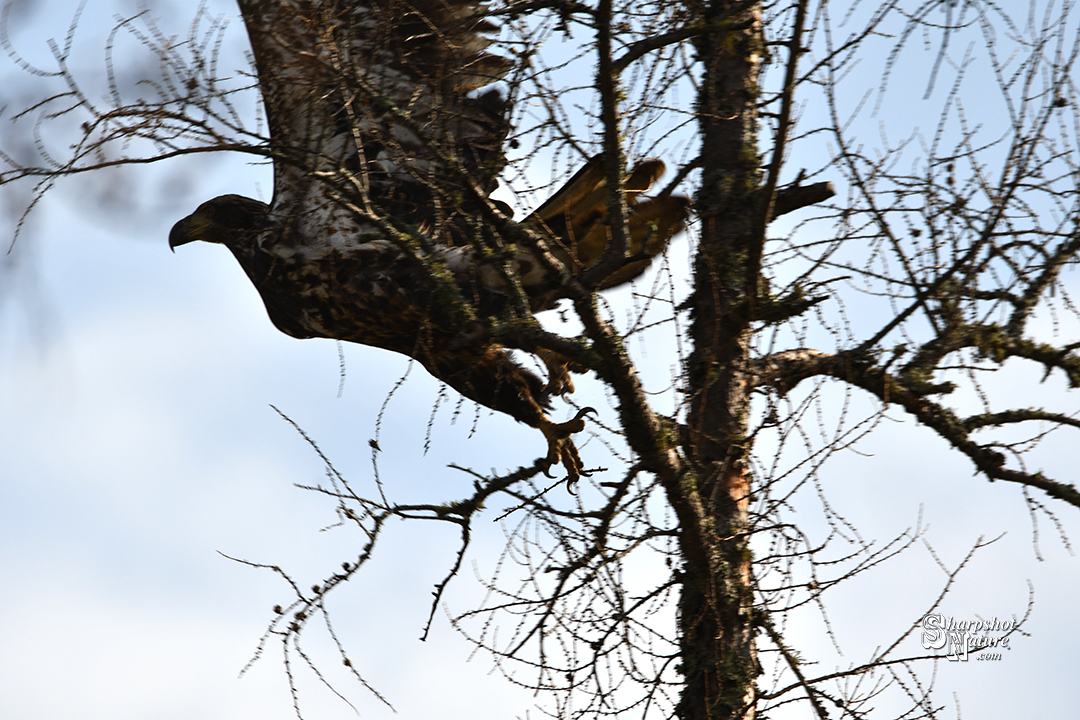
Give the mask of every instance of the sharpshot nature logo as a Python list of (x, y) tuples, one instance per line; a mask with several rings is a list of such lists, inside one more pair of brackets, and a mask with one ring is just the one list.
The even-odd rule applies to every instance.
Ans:
[(1009, 636), (1016, 627), (1015, 620), (1000, 621), (995, 617), (989, 620), (959, 620), (939, 614), (929, 614), (921, 620), (922, 632), (922, 644), (924, 648), (936, 650), (947, 649), (946, 658), (951, 661), (968, 661), (970, 656), (977, 660), (1002, 660), (1001, 649), (1009, 650)]

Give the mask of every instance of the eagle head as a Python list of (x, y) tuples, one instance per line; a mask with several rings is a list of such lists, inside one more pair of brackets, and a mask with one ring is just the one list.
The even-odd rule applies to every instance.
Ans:
[(203, 203), (190, 215), (177, 222), (170, 231), (169, 238), (170, 247), (174, 250), (178, 246), (197, 240), (230, 245), (257, 229), (260, 222), (265, 216), (269, 206), (256, 200), (237, 195), (223, 195)]

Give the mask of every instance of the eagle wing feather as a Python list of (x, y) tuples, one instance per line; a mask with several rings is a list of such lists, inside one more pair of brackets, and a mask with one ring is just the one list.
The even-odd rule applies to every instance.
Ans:
[(274, 161), (274, 197), (269, 210), (295, 231), (276, 241), (289, 244), (348, 243), (381, 230), (362, 214), (428, 228), (439, 221), (433, 209), (441, 204), (438, 190), (444, 171), (439, 156), (460, 158), (465, 170), (490, 188), (502, 167), (503, 107), (497, 93), (474, 97), (469, 93), (500, 79), (511, 66), (506, 59), (485, 52), (491, 41), (484, 36), (495, 27), (480, 17), (481, 5), (473, 1), (433, 0), (238, 0), (251, 43), (270, 132), (270, 148)]

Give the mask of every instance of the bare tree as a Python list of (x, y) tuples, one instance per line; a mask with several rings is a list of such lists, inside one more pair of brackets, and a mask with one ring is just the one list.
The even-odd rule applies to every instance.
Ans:
[[(360, 527), (369, 540), (340, 570), (309, 589), (275, 566), (294, 592), (263, 639), (282, 643), (291, 681), (297, 656), (319, 671), (301, 643), (315, 619), (323, 622), (357, 681), (366, 684), (347, 645), (339, 641), (323, 600), (343, 583), (361, 581), (391, 519), (449, 522), (461, 535), (456, 558), (435, 590), (431, 618), (466, 563), (477, 522), (502, 520), (508, 540), (482, 605), (454, 613), (454, 626), (492, 655), (512, 680), (548, 694), (552, 716), (656, 715), (696, 720), (763, 716), (800, 701), (817, 717), (864, 717), (883, 691), (895, 693), (897, 718), (939, 717), (942, 709), (917, 671), (942, 653), (922, 619), (934, 613), (966, 560), (947, 568), (938, 600), (913, 610), (905, 631), (844, 671), (820, 671), (788, 639), (788, 619), (805, 606), (825, 608), (832, 590), (920, 542), (921, 526), (884, 540), (869, 539), (830, 504), (828, 461), (902, 415), (967, 459), (992, 493), (1016, 484), (1033, 518), (1061, 526), (1046, 498), (1080, 507), (1068, 468), (1047, 472), (1038, 451), (1043, 437), (1079, 427), (1070, 395), (1041, 407), (1013, 406), (994, 381), (1021, 363), (1074, 387), (1080, 383), (1077, 309), (1061, 274), (1077, 261), (1078, 157), (1073, 66), (1080, 44), (1072, 6), (1032, 2), (1021, 18), (992, 3), (897, 2), (835, 10), (827, 2), (578, 2), (491, 3), (473, 11), (502, 27), (496, 46), (511, 65), (501, 90), (511, 102), (508, 164), (501, 177), (519, 209), (532, 209), (560, 178), (598, 152), (604, 157), (609, 251), (588, 268), (567, 268), (545, 252), (544, 239), (496, 210), (481, 187), (462, 185), (485, 230), (470, 241), (478, 254), (519, 243), (551, 265), (562, 307), (581, 329), (563, 334), (509, 310), (457, 328), (462, 338), (478, 332), (511, 349), (554, 352), (595, 373), (611, 406), (586, 433), (596, 440), (583, 450), (586, 478), (575, 496), (543, 478), (544, 458), (503, 475), (456, 467), (474, 480), (471, 495), (406, 504), (394, 502), (393, 480), (379, 475), (380, 438), (372, 439), (373, 475), (362, 482), (342, 476), (326, 456), (327, 483), (311, 488), (335, 501), (341, 523)], [(39, 127), (72, 122), (80, 139), (67, 157), (4, 155), (3, 185), (32, 184), (35, 199), (66, 177), (201, 152), (244, 152), (305, 167), (237, 109), (236, 99), (258, 83), (222, 72), (217, 64), (225, 23), (202, 11), (182, 43), (145, 24), (125, 22), (160, 63), (160, 73), (130, 96), (115, 79), (104, 106), (83, 92), (57, 46), (58, 90), (17, 116)], [(662, 196), (682, 191), (694, 198), (689, 277), (665, 261), (629, 295), (610, 302), (596, 293), (613, 270), (628, 262), (624, 159), (666, 157), (675, 171)], [(451, 173), (450, 139), (414, 125), (438, 168)], [(644, 347), (675, 348), (675, 372), (641, 360)], [(914, 119), (904, 112), (911, 97), (939, 98), (934, 116)], [(824, 537), (792, 514), (816, 500)], [(432, 179), (429, 193), (438, 205), (455, 203), (453, 187)], [(983, 633), (974, 647), (1017, 631), (1019, 617)], [(474, 318), (476, 308), (459, 292), (447, 315)], [(343, 70), (342, 83), (371, 102), (382, 100)], [(495, 258), (510, 287), (522, 285), (513, 265)], [(373, 217), (385, 209), (360, 186), (359, 196)], [(858, 137), (867, 118), (877, 121), (878, 137)], [(342, 190), (342, 208), (361, 203)], [(409, 120), (406, 107), (382, 109)], [(386, 238), (403, 230), (387, 221)]]

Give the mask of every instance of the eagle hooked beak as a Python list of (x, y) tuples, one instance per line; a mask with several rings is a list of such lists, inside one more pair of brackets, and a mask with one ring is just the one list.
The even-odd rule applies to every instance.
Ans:
[(201, 235), (206, 226), (206, 223), (199, 222), (194, 213), (186, 217), (177, 222), (172, 228), (169, 235), (169, 244), (170, 248), (174, 253), (176, 247), (201, 239)]
[(266, 215), (268, 208), (264, 203), (238, 195), (224, 195), (205, 202), (192, 213), (176, 223), (170, 231), (169, 240), (170, 247), (174, 250), (177, 246), (189, 243), (197, 240), (227, 245), (249, 239)]

